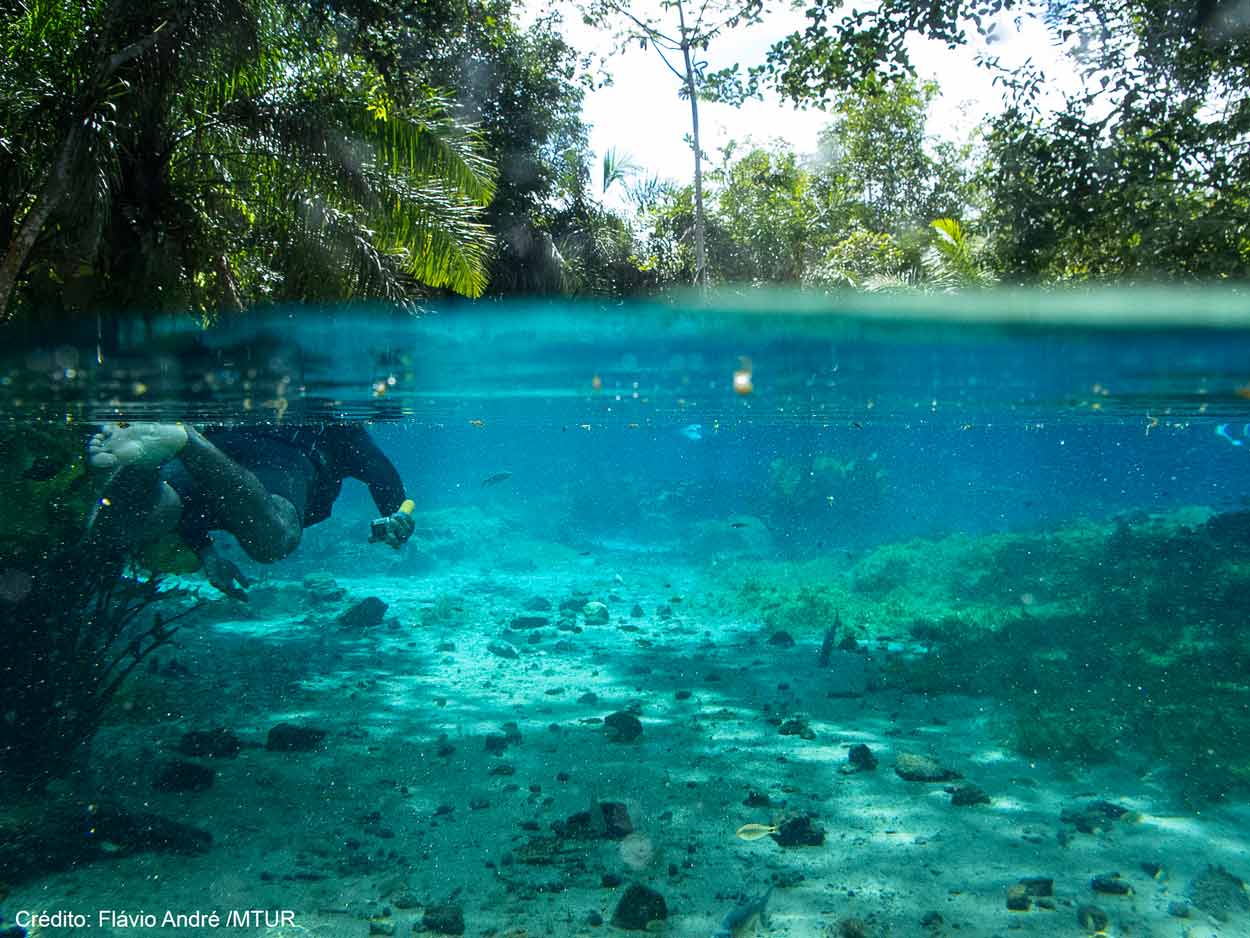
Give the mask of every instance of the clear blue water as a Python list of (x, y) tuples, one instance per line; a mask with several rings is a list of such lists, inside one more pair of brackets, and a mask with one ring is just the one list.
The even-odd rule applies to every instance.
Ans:
[[(158, 912), (204, 905), (294, 909), (295, 922), (242, 928), (252, 935), (406, 933), (445, 902), (461, 907), (471, 935), (606, 935), (631, 882), (665, 896), (669, 935), (708, 935), (734, 905), (775, 884), (772, 936), (960, 934), (1060, 936), (1095, 932), (1104, 913), (1111, 933), (1202, 938), (1250, 933), (1243, 875), (1249, 875), (1250, 696), (1245, 628), (1250, 491), (1250, 323), (1236, 297), (1118, 294), (1092, 299), (1008, 297), (858, 305), (837, 311), (727, 299), (702, 306), (458, 305), (414, 318), (379, 311), (281, 310), (203, 328), (190, 324), (25, 345), (11, 332), (0, 362), (0, 413), (8, 430), (120, 420), (292, 425), (365, 420), (416, 503), (417, 535), (400, 553), (365, 541), (376, 508), (354, 482), (290, 558), (261, 566), (223, 540), (227, 554), (257, 581), (247, 605), (225, 601), (194, 573), (170, 581), (208, 601), (190, 627), (130, 678), (71, 774), (1, 810), (0, 929), (21, 910), (141, 902)], [(38, 828), (44, 804), (80, 805), (93, 797), (214, 831), (213, 848), (187, 857), (131, 844), (41, 868), (12, 832)], [(186, 732), (221, 727), (243, 739), (238, 759), (191, 758), (216, 772), (211, 788), (153, 792), (152, 777)], [(904, 781), (897, 757), (907, 752), (930, 754), (988, 792), (989, 804), (952, 809), (946, 783)], [(324, 727), (328, 741), (311, 754), (277, 761), (264, 740), (278, 721)], [(822, 847), (734, 837), (742, 823), (778, 824), (807, 816), (827, 833)], [(604, 802), (625, 804), (635, 832), (574, 837), (561, 823)], [(381, 597), (393, 618), (371, 632), (346, 632), (336, 616), (363, 596)], [(602, 718), (624, 709), (642, 718), (641, 741), (605, 741)], [(536, 597), (574, 610), (530, 632), (512, 625)], [(492, 774), (503, 757), (481, 741), (513, 720), (524, 740), (506, 751), (516, 775)], [(848, 747), (863, 741), (882, 759), (870, 782), (844, 771)], [(1053, 878), (1055, 897), (1031, 896), (1027, 913), (1004, 903), (1027, 876)], [(1103, 799), (1131, 818), (1076, 821), (1072, 809)], [(93, 925), (63, 934), (171, 934), (169, 929)], [(1092, 885), (1111, 869), (1133, 885), (1132, 900)], [(330, 576), (344, 592), (319, 601), (307, 575)], [(832, 671), (817, 659), (826, 635), (845, 642)], [(863, 687), (841, 672), (864, 658), (870, 675)], [(603, 601), (610, 620), (596, 625), (584, 603)], [(503, 639), (519, 654), (501, 659), (486, 646)], [(556, 854), (530, 866), (525, 850)]]

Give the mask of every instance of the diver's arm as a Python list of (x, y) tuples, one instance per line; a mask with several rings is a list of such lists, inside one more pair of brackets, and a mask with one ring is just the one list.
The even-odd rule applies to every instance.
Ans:
[(387, 517), (386, 532), (380, 537), (384, 542), (397, 549), (411, 536), (415, 528), (410, 503), (407, 511), (400, 510), (406, 499), (402, 479), (393, 464), (362, 427), (355, 427), (349, 438), (345, 441), (344, 468), (348, 475), (365, 483), (380, 513)]
[(376, 444), (363, 427), (356, 427), (348, 439), (344, 441), (343, 467), (345, 474), (366, 484), (379, 512), (384, 515), (396, 514), (405, 499), (404, 485), (398, 471), (390, 460)]

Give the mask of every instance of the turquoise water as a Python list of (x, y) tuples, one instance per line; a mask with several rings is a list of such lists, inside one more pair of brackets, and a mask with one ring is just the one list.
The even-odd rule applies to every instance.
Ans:
[[(599, 935), (640, 928), (677, 936), (707, 936), (768, 904), (758, 935), (1236, 935), (1250, 933), (1246, 807), (1250, 781), (1250, 501), (1250, 319), (1235, 295), (1119, 293), (1084, 298), (994, 294), (974, 300), (858, 301), (830, 311), (802, 298), (640, 306), (460, 305), (413, 318), (379, 311), (281, 310), (217, 324), (94, 329), (41, 342), (10, 332), (0, 362), (0, 412), (7, 432), (0, 593), (10, 632), (0, 653), (3, 806), (0, 810), (0, 925), (39, 934), (195, 934), (219, 927), (191, 913), (217, 913), (241, 934)], [(70, 460), (100, 424), (177, 421), (270, 430), (364, 422), (415, 502), (413, 536), (399, 551), (368, 540), (378, 510), (364, 485), (348, 480), (330, 518), (307, 529), (291, 556), (261, 565), (222, 532), (219, 549), (251, 582), (245, 600), (226, 598), (197, 573), (165, 574), (149, 597), (145, 569), (119, 566), (94, 579), (74, 564), (70, 534), (31, 535), (51, 491), (68, 507), (91, 494), (37, 448)], [(102, 699), (98, 675), (136, 650), (142, 661)], [(99, 596), (135, 604), (135, 617), (109, 616)], [(153, 632), (153, 612), (179, 628)]]

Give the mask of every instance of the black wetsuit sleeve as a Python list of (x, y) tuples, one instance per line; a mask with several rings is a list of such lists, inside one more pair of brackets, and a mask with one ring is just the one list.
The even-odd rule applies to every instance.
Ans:
[(397, 511), (405, 498), (404, 486), (397, 470), (388, 458), (376, 444), (363, 427), (356, 427), (343, 442), (344, 448), (341, 465), (345, 475), (357, 479), (366, 484), (380, 514), (389, 515)]

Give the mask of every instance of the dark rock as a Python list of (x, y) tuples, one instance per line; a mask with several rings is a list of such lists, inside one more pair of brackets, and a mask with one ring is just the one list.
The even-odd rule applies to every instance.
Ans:
[(1122, 879), (1119, 872), (1099, 874), (1091, 879), (1091, 888), (1096, 892), (1109, 895), (1131, 895), (1133, 891), (1130, 885)]
[(690, 699), (692, 695), (691, 691), (687, 689), (680, 689), (675, 692), (675, 700), (682, 701)]
[(535, 596), (524, 603), (523, 607), (526, 611), (535, 612), (546, 612), (552, 610), (552, 604), (548, 599), (539, 596)]
[(848, 764), (854, 767), (856, 771), (874, 771), (878, 765), (878, 759), (868, 746), (864, 744), (857, 744), (850, 747), (848, 754)]
[(1026, 887), (1021, 884), (1017, 883), (1009, 886), (1007, 890), (1006, 899), (1006, 906), (1009, 911), (1028, 911), (1031, 907), (1031, 899)]
[(265, 748), (270, 751), (297, 752), (304, 752), (316, 749), (326, 737), (327, 731), (315, 728), (299, 726), (285, 722), (276, 725), (269, 731)]
[(793, 647), (796, 643), (793, 637), (787, 632), (783, 630), (779, 630), (771, 635), (768, 641), (768, 645), (787, 648)]
[(630, 612), (630, 618), (641, 618), (645, 616), (645, 610), (638, 604), (634, 604)]
[(639, 719), (632, 714), (622, 711), (617, 711), (604, 718), (603, 724), (605, 732), (610, 741), (619, 743), (632, 742), (642, 735), (643, 728)]
[(533, 631), (528, 634), (527, 643), (532, 645), (541, 643), (543, 639), (543, 633), (540, 631)]
[(956, 806), (970, 806), (990, 803), (990, 798), (986, 792), (976, 785), (966, 784), (947, 789), (951, 796), (951, 805)]
[(178, 750), (183, 755), (194, 757), (221, 758), (235, 758), (241, 750), (241, 742), (233, 732), (223, 728), (218, 728), (208, 731), (191, 731), (184, 734), (179, 743)]
[(333, 576), (325, 571), (307, 574), (303, 579), (303, 586), (309, 595), (308, 597), (311, 602), (319, 604), (337, 602), (342, 600), (346, 595), (346, 590), (338, 586)]
[(194, 763), (177, 760), (164, 763), (158, 770), (154, 782), (154, 787), (157, 791), (170, 792), (180, 792), (203, 791), (212, 787), (216, 772), (211, 768)]
[(657, 617), (662, 620), (670, 620), (673, 616), (673, 611), (669, 605), (663, 605), (658, 607), (656, 613)]
[(645, 930), (649, 922), (667, 919), (668, 913), (664, 898), (657, 892), (640, 884), (633, 884), (628, 887), (618, 903), (611, 920), (613, 926), (628, 930)]
[(743, 802), (744, 805), (750, 807), (772, 807), (773, 803), (768, 795), (761, 792), (751, 791)]
[(588, 705), (593, 705), (598, 703), (598, 695), (593, 692), (586, 692), (579, 696), (578, 703)]
[(590, 595), (585, 593), (575, 593), (570, 597), (565, 599), (560, 602), (558, 608), (560, 612), (569, 612), (575, 614), (580, 613), (589, 600)]
[(495, 755), (500, 755), (504, 753), (510, 743), (509, 738), (503, 734), (488, 734), (485, 739), (485, 751)]
[(1173, 901), (1168, 904), (1167, 911), (1170, 916), (1178, 918), (1186, 918), (1190, 917), (1191, 909), (1187, 903), (1180, 901)]
[(206, 852), (212, 844), (212, 835), (207, 831), (168, 820), (155, 814), (131, 813), (110, 802), (99, 802), (86, 806), (77, 801), (46, 800), (28, 819), (0, 817), (0, 881), (12, 884), (51, 873), (80, 867), (87, 863), (148, 852), (198, 854)]
[(1027, 895), (1040, 898), (1053, 896), (1053, 880), (1049, 878), (1035, 877), (1023, 878), (1018, 881), (1018, 885), (1024, 889)]
[(425, 909), (422, 921), (423, 928), (436, 934), (455, 935), (462, 935), (465, 931), (463, 910), (460, 905), (452, 903), (430, 906)]
[(940, 927), (944, 921), (943, 917), (938, 911), (929, 911), (922, 917), (920, 925), (927, 929), (935, 929)]
[(514, 630), (523, 630), (545, 628), (549, 626), (550, 622), (549, 618), (544, 616), (516, 616), (511, 620), (510, 627)]
[(900, 778), (909, 781), (932, 782), (947, 781), (962, 778), (959, 773), (942, 766), (937, 760), (927, 755), (911, 753), (900, 753), (896, 756), (895, 771)]
[(364, 629), (378, 627), (384, 620), (385, 614), (389, 605), (376, 597), (370, 596), (352, 605), (337, 618), (337, 622), (341, 627), (351, 629)]
[(470, 810), (484, 810), (490, 807), (490, 801), (484, 798), (475, 798), (470, 800), (469, 804)]
[(819, 846), (824, 843), (825, 832), (808, 814), (783, 821), (779, 827), (778, 831), (770, 836), (782, 847), (805, 846)]
[(603, 924), (604, 920), (602, 916), (599, 912), (592, 910), (587, 914), (586, 919), (587, 924), (591, 927), (598, 927)]
[(831, 934), (837, 938), (868, 938), (869, 933), (867, 924), (862, 919), (855, 917), (848, 917), (839, 921)]
[(1079, 806), (1062, 809), (1060, 817), (1061, 822), (1075, 827), (1078, 831), (1089, 834), (1097, 834), (1108, 830), (1114, 822), (1129, 813), (1127, 808), (1102, 800), (1095, 800)]
[(1077, 920), (1081, 927), (1091, 934), (1099, 933), (1105, 933), (1109, 925), (1109, 916), (1102, 910), (1095, 905), (1086, 904), (1078, 907), (1077, 912)]
[(490, 652), (500, 657), (511, 659), (517, 659), (519, 656), (517, 649), (509, 643), (501, 640), (492, 640), (487, 647)]
[(815, 734), (810, 728), (806, 721), (801, 718), (796, 717), (784, 721), (780, 726), (779, 731), (780, 735), (796, 735), (806, 740), (815, 740)]
[(613, 802), (600, 802), (599, 807), (601, 812), (603, 829), (602, 836), (607, 839), (622, 839), (633, 833), (634, 829), (625, 804)]
[(1166, 871), (1162, 864), (1150, 861), (1140, 863), (1140, 869), (1153, 879), (1159, 881), (1166, 879)]
[(581, 811), (570, 816), (564, 821), (553, 822), (552, 829), (558, 837), (571, 840), (591, 840), (596, 838), (598, 833), (595, 827), (593, 816), (590, 811)]
[(456, 646), (454, 642), (450, 641), (444, 641), (438, 643), (435, 650), (441, 653), (450, 653), (456, 651)]
[(515, 774), (516, 770), (512, 764), (506, 763), (499, 763), (490, 769), (489, 774), (492, 776), (511, 776)]
[(622, 880), (620, 876), (612, 873), (605, 873), (601, 878), (601, 885), (605, 888), (614, 888), (622, 884)]

